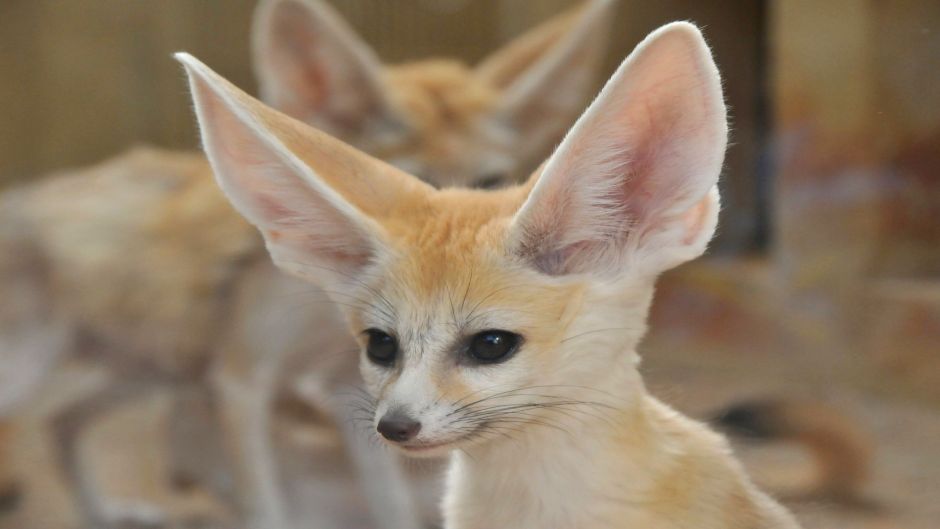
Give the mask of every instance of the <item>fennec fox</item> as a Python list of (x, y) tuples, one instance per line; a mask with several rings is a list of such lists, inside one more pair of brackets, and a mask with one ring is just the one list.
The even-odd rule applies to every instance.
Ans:
[[(82, 471), (76, 448), (82, 426), (110, 407), (153, 385), (211, 386), (235, 472), (236, 496), (251, 524), (271, 529), (289, 526), (267, 433), (273, 393), (291, 374), (310, 364), (318, 367), (325, 387), (358, 379), (355, 357), (335, 354), (356, 345), (338, 321), (336, 307), (313, 294), (305, 296), (303, 284), (273, 268), (258, 235), (221, 197), (204, 156), (140, 149), (102, 165), (0, 195), (0, 356), (0, 418), (9, 418), (36, 389), (61, 356), (81, 350), (103, 355), (115, 374), (106, 386), (64, 410), (53, 425), (67, 476), (75, 488), (88, 526), (103, 527), (114, 521), (92, 492), (94, 476)], [(472, 68), (454, 60), (429, 60), (387, 67), (325, 3), (312, 0), (266, 0), (259, 5), (253, 37), (262, 98), (277, 108), (323, 129), (379, 157), (413, 171), (431, 184), (497, 187), (508, 183), (530, 158), (544, 156), (575, 119), (603, 55), (612, 1), (593, 0), (532, 30)], [(390, 457), (347, 429), (347, 443), (355, 469), (370, 471), (363, 483), (376, 526), (413, 529), (417, 524)], [(333, 504), (318, 522), (320, 527), (350, 527)], [(0, 493), (13, 498), (13, 491), (0, 482)], [(323, 402), (332, 414), (341, 405)], [(191, 466), (215, 459), (195, 457)], [(350, 421), (340, 418), (334, 424), (345, 428)], [(268, 338), (271, 334), (281, 337), (276, 347)], [(0, 481), (7, 479), (0, 461)]]
[(719, 75), (699, 30), (689, 23), (673, 23), (653, 32), (626, 60), (544, 165), (522, 186), (495, 191), (434, 189), (421, 181), (260, 104), (186, 54), (178, 55), (189, 75), (205, 148), (221, 188), (239, 211), (261, 231), (277, 266), (319, 286), (340, 304), (361, 348), (360, 367), (374, 401), (370, 407), (375, 428), (388, 443), (413, 456), (452, 455), (443, 512), (447, 529), (698, 528), (797, 529), (791, 515), (752, 484), (720, 435), (670, 409), (644, 391), (635, 350), (642, 336), (657, 274), (702, 254), (717, 224), (719, 198), (717, 189), (728, 133)]

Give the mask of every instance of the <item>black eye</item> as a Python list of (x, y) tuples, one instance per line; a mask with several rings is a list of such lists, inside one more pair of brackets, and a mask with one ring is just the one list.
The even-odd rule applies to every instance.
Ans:
[(468, 350), (469, 355), (478, 362), (483, 363), (498, 363), (507, 360), (518, 348), (522, 341), (522, 336), (508, 331), (498, 330), (488, 330), (476, 334), (471, 338)]
[(508, 181), (505, 175), (501, 173), (492, 173), (483, 176), (471, 184), (471, 187), (479, 189), (495, 189), (503, 186)]
[(379, 365), (388, 366), (394, 363), (396, 357), (399, 350), (397, 341), (394, 337), (384, 332), (377, 329), (369, 329), (365, 331), (368, 337), (368, 342), (366, 348), (367, 355), (371, 361)]

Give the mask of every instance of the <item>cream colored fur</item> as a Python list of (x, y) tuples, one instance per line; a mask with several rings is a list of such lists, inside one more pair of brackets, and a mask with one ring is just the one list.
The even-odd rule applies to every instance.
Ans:
[[(323, 287), (342, 307), (348, 325), (363, 352), (359, 365), (374, 399), (369, 408), (380, 431), (382, 418), (405, 416), (420, 427), (390, 443), (412, 456), (452, 455), (443, 517), (446, 529), (636, 529), (797, 529), (793, 516), (752, 484), (720, 436), (648, 395), (637, 369), (639, 347), (658, 274), (703, 253), (716, 228), (719, 205), (717, 183), (727, 142), (727, 119), (718, 72), (698, 28), (688, 23), (672, 23), (654, 32), (628, 57), (546, 163), (524, 185), (493, 192), (433, 188), (322, 133), (271, 110), (238, 90), (190, 55), (177, 55), (188, 72), (205, 148), (220, 185), (239, 212), (262, 233), (275, 262), (289, 273)], [(514, 353), (493, 364), (474, 360), (470, 352), (474, 335), (500, 329), (520, 336)], [(369, 359), (370, 335), (379, 330), (396, 344), (391, 362), (379, 363)]]

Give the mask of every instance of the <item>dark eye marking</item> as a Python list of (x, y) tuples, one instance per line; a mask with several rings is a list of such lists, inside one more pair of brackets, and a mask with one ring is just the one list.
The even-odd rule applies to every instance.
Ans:
[(494, 329), (480, 332), (470, 337), (466, 347), (466, 354), (473, 362), (481, 364), (492, 364), (504, 362), (513, 356), (523, 342), (523, 336), (509, 331)]
[(495, 189), (504, 186), (508, 181), (507, 176), (502, 173), (492, 173), (482, 176), (471, 184), (471, 188), (482, 189)]
[(375, 364), (387, 367), (393, 365), (399, 353), (399, 345), (397, 339), (391, 335), (383, 331), (373, 328), (364, 331), (368, 339), (366, 347), (366, 352), (369, 359)]

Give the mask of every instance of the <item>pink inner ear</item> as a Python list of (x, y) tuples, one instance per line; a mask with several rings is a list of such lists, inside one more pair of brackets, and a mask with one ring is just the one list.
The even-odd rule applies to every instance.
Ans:
[(686, 234), (682, 242), (687, 245), (691, 244), (700, 236), (711, 208), (711, 196), (708, 194), (684, 214), (682, 219)]
[(272, 38), (277, 39), (274, 49), (281, 48), (272, 59), (279, 63), (282, 72), (289, 84), (288, 90), (293, 93), (290, 106), (281, 109), (289, 114), (302, 116), (321, 107), (326, 97), (326, 91), (329, 83), (325, 69), (317, 65), (316, 50), (317, 43), (309, 25), (308, 15), (300, 5), (284, 4), (279, 9), (272, 24)]
[(257, 203), (261, 214), (270, 219), (279, 219), (290, 218), (297, 213), (292, 209), (283, 205), (277, 198), (264, 194), (259, 193), (256, 198)]

